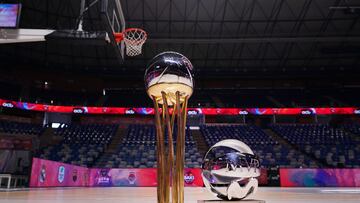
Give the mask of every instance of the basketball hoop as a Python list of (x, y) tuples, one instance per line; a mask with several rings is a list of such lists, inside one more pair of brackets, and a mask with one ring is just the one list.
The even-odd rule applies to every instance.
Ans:
[(115, 38), (117, 43), (119, 43), (122, 41), (124, 41), (126, 48), (126, 54), (129, 56), (136, 56), (142, 53), (142, 46), (145, 42), (147, 38), (147, 34), (144, 30), (137, 28), (128, 28), (130, 29), (126, 29), (124, 32), (120, 33), (114, 33)]

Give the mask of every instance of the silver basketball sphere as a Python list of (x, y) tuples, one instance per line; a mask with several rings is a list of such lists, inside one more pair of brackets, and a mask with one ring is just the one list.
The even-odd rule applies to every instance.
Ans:
[(219, 142), (212, 146), (206, 154), (204, 160), (202, 167), (202, 175), (203, 181), (207, 189), (214, 195), (223, 200), (238, 200), (243, 199), (256, 192), (258, 187), (258, 182), (257, 177), (260, 177), (259, 159), (246, 144), (238, 140), (232, 139), (227, 139)]
[(167, 97), (167, 101), (169, 105), (175, 104), (176, 100), (176, 92), (179, 92), (180, 96), (180, 102), (184, 101), (184, 97), (190, 97), (193, 92), (194, 83), (193, 76), (193, 67), (190, 61), (184, 56), (176, 52), (169, 52), (171, 51), (161, 53), (154, 57), (148, 64), (144, 77), (145, 85), (147, 92), (151, 99), (156, 98), (161, 105), (163, 103), (162, 98), (162, 92), (166, 93)]

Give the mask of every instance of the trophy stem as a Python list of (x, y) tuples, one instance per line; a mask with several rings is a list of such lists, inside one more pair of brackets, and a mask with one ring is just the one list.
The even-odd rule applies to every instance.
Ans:
[(153, 100), (155, 111), (155, 118), (156, 132), (157, 152), (156, 150), (157, 158), (157, 195), (158, 203), (165, 203), (163, 197), (163, 187), (164, 189), (163, 180), (163, 174), (162, 176), (163, 171), (162, 171), (164, 167), (163, 166), (163, 156), (161, 152), (163, 151), (163, 142), (161, 138), (163, 137), (163, 132), (162, 128), (160, 115), (159, 111), (159, 107), (157, 99), (153, 96)]
[[(173, 170), (172, 168), (173, 164), (174, 151), (173, 148), (173, 140), (172, 129), (169, 112), (167, 100), (165, 92), (162, 92), (163, 106), (162, 112), (163, 114), (163, 123), (167, 124), (166, 125), (167, 132), (168, 136), (168, 154), (166, 167), (165, 171), (166, 175), (165, 179), (166, 183), (166, 191), (164, 195), (165, 195), (165, 202), (169, 202), (170, 200), (170, 190), (171, 178), (171, 174)], [(165, 128), (163, 128), (163, 129), (165, 133)]]
[[(157, 195), (158, 203), (170, 203), (170, 190), (171, 192), (171, 203), (184, 203), (184, 165), (185, 143), (185, 134), (187, 110), (187, 105), (188, 97), (184, 97), (182, 104), (181, 103), (180, 93), (176, 91), (176, 102), (173, 108), (172, 115), (170, 115), (168, 102), (167, 101), (168, 95), (164, 91), (161, 98), (162, 104), (161, 113), (159, 106), (159, 98), (152, 97), (153, 99), (155, 110), (155, 120), (157, 136), (157, 175), (158, 186), (157, 187)], [(173, 136), (175, 120), (176, 120), (177, 124), (176, 156), (174, 158), (174, 149)], [(166, 147), (165, 138), (166, 134), (168, 137), (168, 142)]]

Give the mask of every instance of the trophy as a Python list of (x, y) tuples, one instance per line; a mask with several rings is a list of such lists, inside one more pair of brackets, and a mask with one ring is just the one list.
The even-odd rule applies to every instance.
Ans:
[[(153, 58), (149, 63), (146, 70), (144, 79), (147, 93), (153, 101), (155, 113), (157, 152), (157, 197), (158, 203), (184, 203), (184, 165), (185, 143), (185, 133), (188, 98), (192, 95), (194, 86), (193, 75), (193, 67), (190, 61), (184, 55), (174, 52), (163, 52)], [(176, 149), (174, 149), (174, 127), (176, 121)]]

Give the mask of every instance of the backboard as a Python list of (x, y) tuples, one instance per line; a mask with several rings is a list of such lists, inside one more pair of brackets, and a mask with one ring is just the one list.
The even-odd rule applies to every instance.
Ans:
[(123, 16), (123, 11), (121, 5), (120, 0), (101, 0), (101, 17), (103, 22), (104, 22), (107, 33), (108, 33), (111, 44), (114, 46), (115, 50), (119, 56), (123, 59), (124, 59), (124, 51), (125, 45), (123, 41), (122, 42), (118, 44), (115, 39), (114, 33), (124, 32), (125, 28), (126, 28), (124, 15)]

